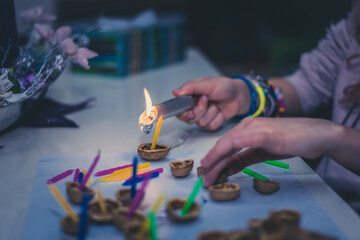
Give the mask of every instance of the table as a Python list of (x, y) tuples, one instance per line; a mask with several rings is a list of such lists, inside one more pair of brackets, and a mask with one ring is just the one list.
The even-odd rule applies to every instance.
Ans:
[[(121, 79), (96, 75), (89, 75), (75, 74), (69, 71), (65, 72), (51, 87), (48, 95), (55, 99), (70, 103), (82, 100), (90, 96), (95, 96), (97, 100), (84, 110), (68, 116), (80, 125), (79, 129), (63, 128), (19, 128), (0, 137), (0, 144), (6, 147), (0, 151), (0, 212), (2, 217), (0, 221), (0, 239), (21, 239), (31, 192), (36, 171), (37, 162), (42, 156), (61, 154), (93, 154), (98, 148), (105, 152), (125, 152), (132, 151), (141, 142), (149, 142), (152, 135), (145, 135), (139, 131), (137, 123), (139, 115), (145, 108), (143, 93), (143, 86), (148, 89), (154, 104), (164, 101), (172, 97), (171, 91), (185, 82), (195, 78), (207, 76), (219, 76), (220, 74), (216, 69), (198, 49), (190, 48), (187, 52), (187, 60), (182, 63)], [(299, 158), (288, 160), (292, 165), (292, 170), (303, 185), (322, 206), (333, 220), (346, 235), (350, 239), (360, 239), (360, 232), (357, 228), (360, 224), (360, 218)], [(197, 149), (208, 150), (220, 136), (233, 127), (235, 123), (229, 123), (217, 132), (208, 132), (198, 129), (194, 126), (189, 126), (173, 118), (165, 120), (161, 134), (169, 133), (174, 129), (189, 129), (193, 130), (191, 137), (179, 149)]]

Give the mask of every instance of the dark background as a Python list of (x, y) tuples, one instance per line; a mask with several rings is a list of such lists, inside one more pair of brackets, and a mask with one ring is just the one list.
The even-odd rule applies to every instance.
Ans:
[(57, 0), (56, 9), (60, 21), (68, 21), (93, 18), (97, 16), (132, 16), (145, 9), (152, 8), (160, 13), (181, 12), (187, 17), (188, 43), (198, 47), (222, 70), (225, 75), (229, 75), (247, 72), (253, 69), (256, 73), (268, 75), (279, 75), (291, 73), (296, 67), (301, 53), (307, 51), (316, 46), (317, 41), (323, 37), (327, 28), (331, 22), (335, 23), (342, 18), (346, 17), (351, 8), (351, 0), (303, 0), (299, 1), (293, 0), (278, 0), (274, 1), (264, 0), (226, 0), (222, 1), (216, 0), (203, 1), (199, 0), (109, 0)]

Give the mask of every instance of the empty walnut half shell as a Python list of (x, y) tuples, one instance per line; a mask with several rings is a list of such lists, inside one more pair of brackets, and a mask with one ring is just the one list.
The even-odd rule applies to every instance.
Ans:
[(89, 206), (89, 218), (93, 221), (99, 223), (104, 223), (111, 222), (113, 219), (112, 211), (122, 206), (121, 202), (111, 199), (104, 199), (106, 208), (108, 213), (105, 217), (102, 211), (98, 200), (94, 201), (91, 202)]
[(136, 210), (132, 218), (130, 219), (126, 218), (128, 217), (126, 216), (129, 209), (128, 207), (123, 207), (116, 209), (113, 211), (112, 212), (114, 223), (117, 228), (122, 231), (126, 230), (130, 225), (132, 228), (136, 228), (136, 227), (140, 228), (143, 223), (144, 222), (146, 217), (145, 216), (140, 210)]
[(70, 201), (75, 204), (81, 204), (84, 192), (90, 195), (90, 199), (92, 199), (95, 195), (95, 191), (86, 186), (84, 187), (83, 191), (80, 191), (78, 188), (80, 184), (77, 182), (67, 182), (66, 185), (66, 191)]
[(212, 231), (208, 231), (204, 232), (199, 235), (198, 234), (197, 240), (227, 240), (228, 238), (228, 233), (222, 231), (214, 230)]
[(270, 211), (270, 217), (269, 217), (272, 221), (289, 226), (299, 226), (301, 215), (302, 214), (294, 210), (288, 209), (283, 209), (285, 210), (275, 211)]
[[(116, 192), (115, 193), (116, 198), (121, 202), (124, 207), (126, 207), (130, 206), (132, 201), (131, 194), (131, 189), (129, 186), (128, 188), (124, 188), (120, 189)], [(146, 195), (144, 194), (143, 193), (142, 198)], [(139, 191), (138, 189), (137, 191)]]
[(269, 194), (273, 193), (279, 189), (279, 187), (280, 183), (275, 181), (261, 180), (263, 179), (254, 178), (253, 181), (254, 185), (254, 189), (260, 193), (265, 194)]
[(186, 203), (187, 199), (183, 198), (175, 198), (168, 200), (166, 206), (167, 213), (170, 220), (176, 222), (182, 222), (189, 221), (193, 220), (197, 218), (200, 212), (201, 208), (199, 204), (195, 202), (193, 202), (193, 203), (189, 210), (187, 214), (183, 216), (181, 216), (181, 211)]
[(190, 160), (180, 161), (173, 161), (169, 163), (172, 173), (175, 177), (185, 177), (189, 175), (192, 169), (194, 164), (194, 160), (192, 159), (188, 159)]
[(240, 196), (240, 193), (241, 189), (239, 185), (235, 183), (222, 183), (224, 184), (219, 184), (210, 186), (209, 189), (211, 198), (216, 201), (230, 201), (236, 199)]
[(140, 144), (137, 151), (139, 156), (144, 159), (149, 161), (160, 160), (166, 157), (170, 150), (170, 147), (165, 145), (159, 144), (157, 144), (154, 150), (150, 150), (151, 144), (152, 143), (142, 143), (144, 144)]

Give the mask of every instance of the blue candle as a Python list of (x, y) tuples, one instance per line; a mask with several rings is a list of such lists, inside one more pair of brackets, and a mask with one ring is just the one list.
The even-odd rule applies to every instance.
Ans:
[(82, 172), (80, 172), (78, 178), (78, 182), (81, 183), (83, 179), (83, 175), (84, 176)]
[(137, 184), (136, 177), (137, 170), (138, 160), (136, 156), (133, 159), (133, 175), (131, 187), (131, 198), (134, 198), (136, 194), (136, 182)]
[(80, 220), (78, 224), (78, 240), (84, 240), (86, 236), (87, 225), (88, 213), (88, 206), (90, 199), (90, 195), (88, 194), (84, 194), (82, 199), (81, 212)]

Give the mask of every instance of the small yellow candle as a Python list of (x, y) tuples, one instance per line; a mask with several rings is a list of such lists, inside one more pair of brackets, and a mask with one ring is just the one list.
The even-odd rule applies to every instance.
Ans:
[(138, 240), (139, 239), (142, 239), (147, 231), (149, 231), (150, 225), (150, 220), (147, 216), (141, 227), (137, 235)]
[(151, 150), (155, 150), (155, 149), (159, 135), (161, 128), (163, 119), (163, 115), (161, 115), (157, 123), (156, 129), (152, 143), (151, 148)]
[[(102, 177), (100, 180), (100, 182), (106, 182), (119, 181), (126, 180), (126, 179), (131, 177), (132, 175), (132, 167), (127, 167), (129, 168), (126, 168), (118, 170), (107, 176)], [(151, 170), (147, 167), (150, 167), (150, 163), (148, 162), (146, 163), (145, 163), (138, 165), (137, 170), (137, 174), (143, 173)], [(118, 179), (123, 179), (121, 180), (116, 180)]]
[(78, 221), (78, 217), (67, 202), (61, 194), (58, 189), (54, 184), (50, 184), (49, 186), (50, 190), (55, 198), (58, 202), (72, 219), (72, 220), (76, 222)]
[[(87, 174), (87, 170), (83, 169), (82, 171), (84, 176)], [(87, 182), (88, 185), (91, 185), (92, 183), (90, 177)]]
[(101, 190), (99, 187), (97, 190), (98, 199), (100, 207), (101, 210), (104, 216), (107, 216), (108, 214), (108, 213), (105, 202), (102, 196)]
[(164, 193), (163, 195), (162, 193), (158, 198), (157, 200), (153, 206), (151, 210), (152, 213), (153, 211), (154, 215), (158, 210), (163, 202), (163, 201), (165, 197)]

